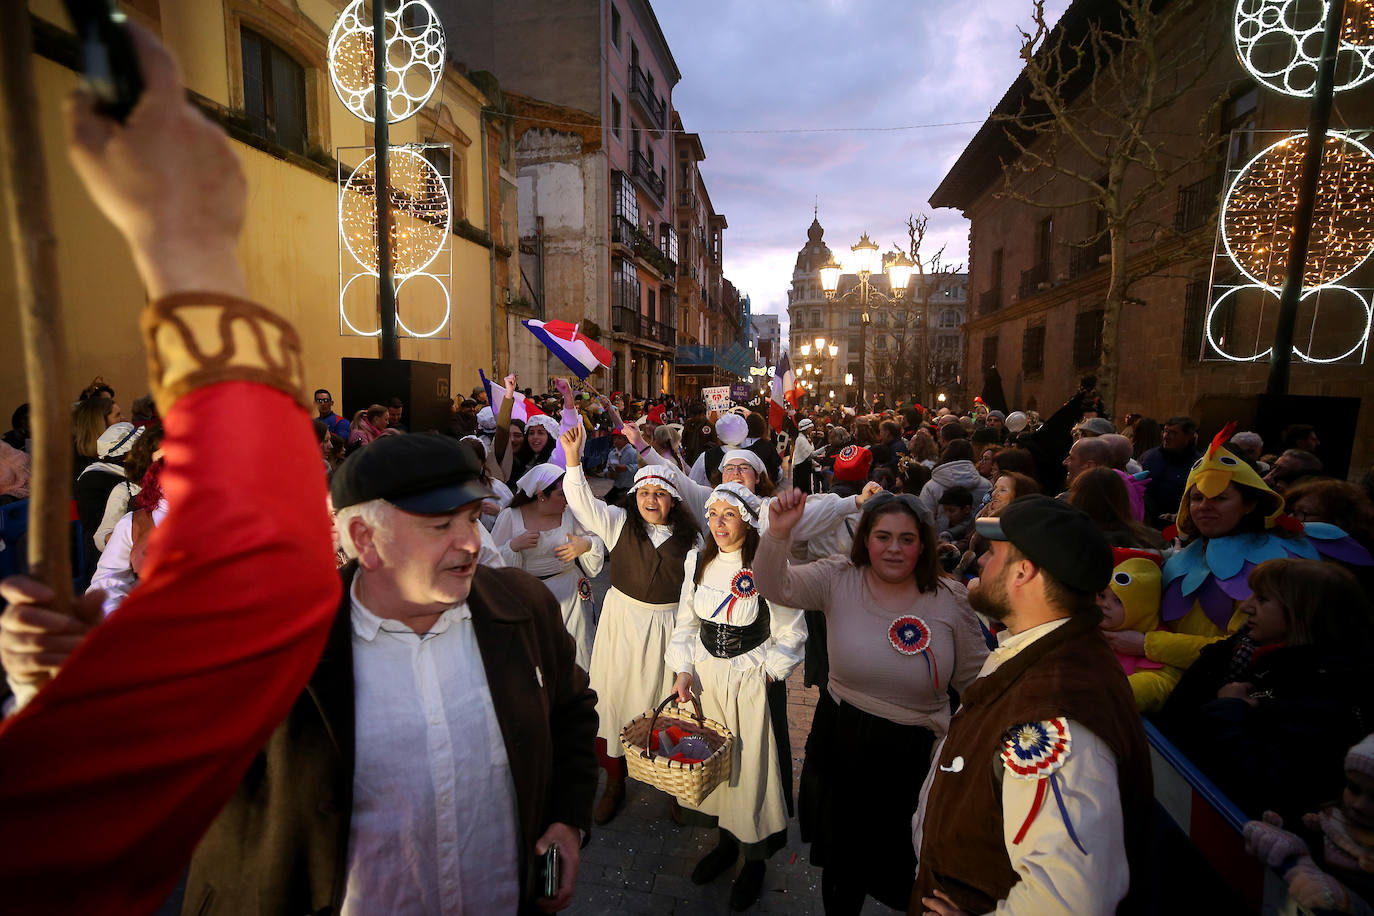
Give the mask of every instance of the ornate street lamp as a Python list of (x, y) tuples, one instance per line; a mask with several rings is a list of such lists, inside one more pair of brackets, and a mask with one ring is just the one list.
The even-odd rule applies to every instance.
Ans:
[(861, 315), (859, 353), (859, 368), (856, 403), (857, 408), (862, 411), (865, 406), (864, 390), (865, 386), (867, 328), (871, 321), (869, 307), (872, 302), (894, 305), (903, 298), (915, 263), (898, 251), (887, 258), (886, 270), (889, 282), (888, 294), (873, 288), (870, 282), (871, 276), (884, 268), (882, 256), (878, 247), (865, 232), (857, 244), (851, 247), (858, 283), (841, 297), (837, 295), (842, 268), (833, 258), (819, 269), (823, 289), (828, 299), (842, 301), (856, 296), (862, 309)]

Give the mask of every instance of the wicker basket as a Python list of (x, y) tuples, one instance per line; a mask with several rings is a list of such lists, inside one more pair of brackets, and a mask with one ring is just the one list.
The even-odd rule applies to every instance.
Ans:
[[(703, 716), (700, 704), (696, 697), (692, 698), (695, 716), (684, 713), (679, 708), (665, 714), (665, 707), (675, 699), (676, 694), (672, 694), (658, 705), (654, 711), (641, 714), (624, 727), (619, 740), (625, 750), (629, 776), (665, 791), (689, 806), (696, 806), (720, 784), (728, 780), (731, 774), (731, 746), (735, 738), (727, 727)], [(688, 764), (670, 760), (647, 750), (651, 734), (658, 724), (674, 725), (705, 740), (713, 752), (705, 761)]]

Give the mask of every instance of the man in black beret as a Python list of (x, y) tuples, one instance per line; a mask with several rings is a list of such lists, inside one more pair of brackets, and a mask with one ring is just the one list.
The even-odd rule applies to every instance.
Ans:
[(1153, 790), (1145, 735), (1124, 672), (1098, 631), (1097, 593), (1106, 588), (1113, 568), (1112, 552), (1096, 526), (1078, 509), (1045, 495), (1016, 498), (998, 518), (978, 519), (977, 531), (992, 542), (979, 579), (969, 587), (972, 608), (1007, 625), (999, 644), (989, 655), (978, 680), (965, 692), (925, 784), (912, 828), (919, 869), (909, 912), (941, 914), (1000, 912), (1021, 914), (1060, 912), (1099, 914), (1142, 912)]
[[(597, 781), (595, 694), (575, 660), (575, 647), (549, 589), (524, 571), (482, 565), (481, 501), (492, 494), (481, 481), (479, 461), (469, 445), (427, 433), (380, 439), (340, 464), (331, 481), (337, 532), (351, 563), (343, 570), (344, 596), (322, 657), (306, 689), (198, 847), (189, 873), (183, 913), (529, 913), (562, 909), (571, 901)], [(557, 844), (562, 877), (553, 896), (544, 898), (537, 868), (550, 844)]]

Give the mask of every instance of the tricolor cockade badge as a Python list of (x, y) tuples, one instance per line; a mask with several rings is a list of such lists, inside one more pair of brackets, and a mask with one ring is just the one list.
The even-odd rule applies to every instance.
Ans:
[(738, 600), (753, 598), (758, 594), (753, 574), (751, 569), (745, 568), (737, 572), (732, 579), (730, 590), (728, 595), (715, 610), (710, 617), (713, 619), (718, 616), (723, 609), (726, 613), (727, 623), (729, 623), (734, 605)]
[(1030, 811), (1013, 840), (1013, 846), (1020, 843), (1036, 818), (1044, 802), (1047, 786), (1053, 793), (1070, 839), (1086, 855), (1086, 850), (1077, 837), (1069, 817), (1055, 772), (1062, 767), (1070, 752), (1071, 739), (1067, 723), (1058, 718), (1025, 723), (1009, 728), (1000, 754), (1007, 770), (1016, 778), (1037, 781), (1036, 793)]
[(895, 651), (901, 654), (911, 656), (920, 654), (924, 656), (936, 688), (939, 688), (938, 668), (931, 645), (931, 631), (925, 621), (913, 615), (906, 615), (893, 620), (888, 632), (889, 643)]

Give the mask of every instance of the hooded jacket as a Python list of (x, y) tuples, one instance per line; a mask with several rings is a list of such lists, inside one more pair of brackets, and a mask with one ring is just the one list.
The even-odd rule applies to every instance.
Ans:
[(939, 499), (947, 489), (962, 487), (969, 490), (972, 494), (974, 507), (978, 506), (989, 492), (991, 485), (978, 471), (973, 462), (966, 460), (956, 460), (937, 465), (932, 472), (931, 478), (924, 486), (919, 495), (921, 502), (925, 504), (937, 521), (937, 529), (942, 531), (948, 528), (943, 513), (939, 511)]

